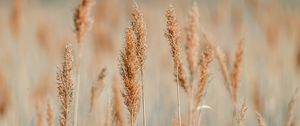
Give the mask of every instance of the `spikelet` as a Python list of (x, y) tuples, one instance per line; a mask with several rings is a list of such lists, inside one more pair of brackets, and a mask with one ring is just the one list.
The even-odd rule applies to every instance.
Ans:
[(124, 52), (121, 53), (121, 75), (124, 85), (124, 90), (123, 95), (125, 102), (125, 104), (131, 116), (130, 115), (131, 124), (132, 126), (136, 124), (137, 115), (139, 111), (140, 107), (141, 97), (141, 87), (139, 83), (138, 82), (137, 73), (138, 75), (138, 61), (136, 53), (136, 48), (134, 40), (135, 39), (134, 32), (131, 26), (130, 28), (127, 28), (126, 37), (126, 43), (125, 47)]
[(143, 67), (145, 62), (145, 58), (146, 40), (145, 25), (142, 12), (139, 9), (137, 5), (133, 7), (131, 14), (132, 16), (132, 20), (131, 25), (135, 34), (136, 38), (136, 49), (137, 55), (139, 62), (140, 69), (143, 70)]
[(195, 108), (199, 106), (201, 101), (202, 101), (203, 96), (205, 95), (208, 84), (209, 70), (209, 65), (212, 60), (212, 50), (210, 46), (207, 46), (205, 50), (201, 55), (200, 64), (200, 72), (199, 83), (197, 87), (195, 89), (194, 100), (195, 98)]
[(1, 70), (0, 72), (0, 100), (1, 98), (0, 103), (0, 117), (4, 117), (8, 111), (9, 108), (11, 103), (11, 95), (9, 91), (7, 86), (5, 77), (3, 73), (2, 72)]
[(197, 66), (198, 62), (198, 58), (199, 34), (199, 29), (200, 25), (199, 24), (199, 20), (200, 16), (198, 7), (196, 3), (195, 3), (192, 8), (192, 9), (189, 14), (188, 19), (188, 24), (185, 30), (186, 30), (186, 39), (187, 41), (185, 47), (186, 57), (188, 64), (189, 71), (192, 78), (194, 77), (195, 70)]
[(53, 125), (54, 121), (54, 114), (53, 109), (50, 103), (48, 103), (47, 106), (47, 122), (48, 126), (55, 126)]
[(95, 104), (96, 100), (101, 94), (103, 90), (104, 86), (104, 82), (103, 81), (106, 75), (106, 70), (104, 67), (99, 74), (98, 77), (97, 82), (94, 84), (93, 85), (91, 91), (90, 106), (89, 112), (90, 111), (91, 113), (94, 109)]
[(215, 50), (216, 57), (218, 62), (221, 67), (221, 71), (224, 79), (225, 81), (225, 87), (230, 97), (232, 98), (232, 94), (231, 81), (229, 73), (225, 59), (225, 57), (220, 48), (218, 47), (216, 47)]
[(20, 37), (21, 25), (21, 19), (23, 4), (23, 0), (14, 0), (14, 3), (12, 13), (10, 18), (11, 28), (13, 35), (18, 39)]
[(266, 126), (266, 124), (263, 117), (262, 116), (259, 112), (256, 112), (257, 120), (259, 126)]
[(241, 66), (244, 50), (243, 40), (242, 38), (238, 45), (238, 48), (236, 54), (236, 59), (233, 67), (232, 74), (232, 80), (233, 94), (233, 98), (235, 106), (236, 106), (237, 99), (238, 95), (238, 91), (240, 78), (241, 70)]
[(91, 20), (89, 16), (90, 10), (92, 6), (93, 5), (91, 0), (81, 0), (81, 3), (76, 10), (74, 14), (73, 19), (75, 27), (75, 31), (79, 44), (82, 44), (85, 35), (89, 29), (90, 28)]
[(73, 60), (72, 49), (71, 44), (68, 44), (65, 48), (64, 57), (64, 61), (62, 64), (62, 69), (60, 69), (57, 75), (58, 93), (61, 105), (60, 117), (59, 122), (60, 122), (60, 126), (69, 126), (70, 124), (69, 120), (71, 115), (71, 108), (73, 97), (73, 82), (72, 78), (73, 66)]
[(173, 6), (171, 5), (170, 4), (166, 14), (167, 22), (167, 27), (165, 32), (165, 36), (169, 42), (169, 43), (171, 47), (171, 53), (173, 58), (175, 73), (174, 73), (176, 77), (178, 77), (179, 82), (178, 82), (187, 94), (189, 93), (190, 87), (186, 78), (186, 77), (183, 66), (180, 60), (180, 53), (179, 32), (178, 25), (175, 13), (175, 10)]
[(237, 122), (239, 126), (246, 126), (246, 115), (248, 108), (246, 105), (245, 101), (244, 101), (239, 112), (239, 113), (236, 118)]
[(286, 123), (285, 126), (292, 126), (292, 124), (294, 121), (295, 120), (294, 115), (296, 113), (294, 113), (296, 110), (296, 103), (297, 97), (299, 90), (299, 88), (297, 88), (293, 96), (290, 101), (288, 107), (289, 105), (288, 110), (288, 118)]
[(120, 91), (121, 89), (120, 90), (119, 78), (118, 80), (116, 76), (114, 79), (113, 91), (114, 93), (114, 121), (113, 121), (115, 124), (115, 126), (123, 126), (125, 125), (124, 116), (122, 109), (121, 100), (122, 102), (122, 96)]

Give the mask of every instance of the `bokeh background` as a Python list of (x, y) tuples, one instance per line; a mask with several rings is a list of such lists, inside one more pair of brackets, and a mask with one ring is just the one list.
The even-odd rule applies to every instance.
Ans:
[[(173, 74), (173, 65), (168, 43), (164, 36), (166, 25), (165, 13), (169, 4), (174, 4), (181, 30), (181, 41), (184, 46), (186, 34), (183, 29), (186, 25), (188, 13), (195, 2), (199, 8), (201, 33), (199, 33), (200, 39), (200, 48), (203, 48), (203, 32), (207, 33), (225, 53), (230, 70), (235, 58), (235, 52), (240, 38), (245, 38), (245, 52), (242, 63), (239, 96), (239, 106), (244, 100), (249, 108), (246, 121), (248, 125), (257, 125), (255, 111), (260, 109), (268, 125), (273, 126), (285, 125), (288, 115), (288, 104), (296, 89), (300, 84), (300, 0), (136, 0), (144, 15), (147, 30), (147, 55), (145, 69), (145, 89), (147, 122), (149, 126), (167, 126), (172, 124), (176, 111), (176, 85)], [(0, 54), (1, 92), (9, 91), (0, 95), (0, 106), (7, 104), (1, 113), (0, 126), (34, 126), (38, 124), (40, 113), (45, 115), (48, 102), (53, 105), (56, 123), (58, 125), (59, 105), (57, 94), (56, 74), (63, 59), (63, 50), (65, 45), (70, 42), (76, 47), (76, 41), (74, 31), (73, 14), (80, 1), (76, 0), (22, 0), (20, 4), (16, 5), (16, 0), (0, 0)], [(119, 65), (120, 51), (123, 47), (125, 31), (129, 23), (132, 0), (94, 0), (95, 4), (91, 12), (93, 23), (89, 30), (85, 44), (82, 62), (80, 106), (79, 104), (79, 125), (104, 125), (104, 121), (111, 108), (113, 94), (111, 89), (113, 77), (119, 75)], [(230, 98), (225, 90), (223, 77), (216, 59), (214, 57), (210, 70), (209, 85), (204, 103), (214, 109), (203, 109), (202, 114), (202, 124), (206, 126), (221, 126), (229, 125), (232, 120), (232, 108)], [(97, 102), (97, 112), (91, 115), (88, 112), (92, 85), (97, 80), (97, 76), (103, 67), (107, 69), (107, 75), (104, 81), (106, 85)], [(298, 97), (295, 112), (295, 126), (300, 126), (300, 101)], [(20, 24), (19, 29), (15, 27), (13, 12), (19, 9), (20, 15)], [(183, 113), (187, 111), (187, 97), (182, 91), (181, 96)], [(138, 124), (142, 125), (142, 111), (140, 111)], [(184, 50), (182, 46), (182, 59), (185, 59)], [(125, 114), (129, 113), (123, 106)]]

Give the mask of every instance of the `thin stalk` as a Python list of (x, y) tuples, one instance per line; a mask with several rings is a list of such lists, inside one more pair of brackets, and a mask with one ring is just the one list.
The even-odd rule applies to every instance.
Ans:
[(178, 76), (178, 66), (176, 69), (177, 74), (176, 75), (177, 90), (177, 99), (178, 113), (178, 118), (179, 126), (181, 126), (182, 122), (181, 124), (181, 110), (180, 107), (181, 109), (180, 105), (181, 107), (180, 101), (181, 103), (180, 96), (180, 92), (179, 88), (180, 88)]
[(145, 99), (144, 90), (144, 86), (143, 71), (141, 67), (140, 72), (140, 77), (142, 85), (142, 98), (143, 102), (142, 100), (143, 108), (143, 125), (146, 126), (146, 112), (145, 108), (146, 110), (145, 105)]
[(83, 43), (82, 45), (80, 41), (79, 44), (77, 58), (77, 79), (76, 77), (77, 81), (76, 90), (74, 94), (75, 94), (75, 101), (74, 116), (74, 126), (77, 126), (78, 118), (78, 110), (79, 102), (80, 86), (80, 68), (82, 53)]

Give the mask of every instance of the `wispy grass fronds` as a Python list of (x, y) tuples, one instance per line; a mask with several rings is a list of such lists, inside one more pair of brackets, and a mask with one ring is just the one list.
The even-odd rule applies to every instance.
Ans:
[(73, 60), (72, 49), (71, 44), (68, 44), (65, 48), (64, 57), (64, 61), (62, 64), (62, 69), (59, 69), (59, 71), (57, 74), (58, 93), (60, 101), (61, 107), (60, 113), (60, 117), (59, 122), (60, 122), (60, 126), (69, 126), (72, 124), (69, 122), (71, 115), (71, 110), (73, 98), (73, 81), (72, 77), (73, 71)]
[(99, 74), (97, 80), (97, 82), (92, 85), (91, 92), (90, 103), (90, 107), (89, 111), (92, 112), (94, 109), (96, 100), (101, 94), (103, 90), (104, 86), (104, 81), (103, 81), (106, 75), (106, 70), (104, 67)]
[(125, 42), (126, 42), (124, 50), (121, 54), (121, 75), (124, 85), (125, 92), (124, 90), (123, 95), (125, 102), (125, 104), (131, 116), (130, 117), (131, 126), (132, 126), (136, 125), (137, 115), (140, 109), (141, 95), (141, 86), (138, 82), (138, 80), (137, 75), (139, 71), (137, 54), (136, 52), (135, 37), (132, 27), (128, 27), (126, 33), (126, 38)]

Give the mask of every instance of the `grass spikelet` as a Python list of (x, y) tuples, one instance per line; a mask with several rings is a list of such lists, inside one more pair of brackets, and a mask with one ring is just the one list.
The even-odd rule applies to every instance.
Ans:
[(194, 4), (191, 11), (189, 13), (188, 20), (188, 24), (185, 30), (186, 30), (186, 39), (187, 41), (185, 47), (186, 57), (191, 78), (195, 77), (194, 76), (194, 73), (198, 63), (198, 59), (199, 33), (199, 29), (200, 25), (199, 24), (199, 20), (200, 16), (198, 7), (196, 3), (194, 3)]
[(113, 91), (114, 93), (114, 119), (113, 123), (114, 122), (116, 126), (123, 126), (125, 125), (124, 116), (122, 109), (121, 100), (122, 102), (122, 95), (120, 91), (121, 91), (119, 82), (119, 78), (118, 80), (116, 76), (114, 79)]
[(137, 3), (133, 8), (131, 13), (132, 17), (132, 20), (131, 25), (135, 34), (136, 40), (136, 48), (137, 56), (139, 63), (140, 74), (140, 78), (142, 85), (142, 92), (143, 110), (143, 120), (144, 126), (146, 126), (146, 120), (145, 103), (144, 86), (144, 82), (143, 78), (144, 72), (145, 55), (146, 45), (146, 39), (145, 26), (143, 14), (139, 9), (137, 5)]
[(0, 73), (0, 100), (1, 98), (0, 103), (0, 117), (4, 117), (8, 111), (9, 108), (11, 104), (11, 95), (8, 89), (6, 79), (3, 73), (2, 72), (1, 70)]
[(288, 108), (288, 116), (287, 121), (285, 125), (286, 126), (292, 126), (293, 122), (294, 122), (295, 118), (294, 119), (295, 113), (294, 113), (296, 110), (296, 103), (297, 97), (299, 90), (299, 88), (297, 88), (294, 94), (289, 103)]
[(242, 38), (238, 45), (238, 48), (236, 52), (236, 56), (234, 57), (236, 57), (233, 68), (232, 73), (232, 80), (233, 94), (233, 98), (235, 106), (236, 106), (238, 94), (239, 83), (240, 79), (241, 70), (241, 66), (244, 50), (244, 41)]
[(225, 61), (225, 57), (220, 48), (218, 47), (216, 47), (215, 50), (216, 57), (219, 64), (221, 68), (221, 70), (225, 83), (224, 82), (225, 86), (225, 87), (230, 97), (232, 98), (232, 94), (231, 81), (229, 73), (226, 62)]
[(127, 28), (126, 37), (126, 43), (125, 47), (124, 52), (121, 53), (121, 74), (124, 85), (124, 90), (123, 95), (125, 102), (125, 104), (131, 116), (130, 117), (131, 126), (132, 126), (136, 125), (137, 115), (139, 111), (140, 107), (141, 97), (141, 87), (139, 83), (138, 82), (137, 73), (138, 75), (138, 61), (136, 53), (136, 48), (134, 40), (135, 40), (134, 32), (131, 26), (130, 28)]
[(183, 66), (180, 60), (180, 53), (179, 32), (178, 25), (177, 21), (174, 7), (171, 5), (170, 4), (166, 14), (167, 22), (167, 27), (165, 32), (165, 36), (167, 39), (171, 47), (171, 51), (173, 59), (174, 65), (175, 70), (176, 70), (175, 74), (176, 78), (178, 75), (178, 80), (180, 85), (184, 90), (187, 94), (189, 92), (190, 88), (187, 80), (186, 77)]
[(83, 40), (85, 35), (89, 29), (91, 22), (91, 20), (89, 16), (90, 10), (92, 6), (93, 5), (91, 0), (81, 0), (81, 3), (76, 10), (73, 18), (75, 27), (75, 31), (77, 38), (78, 41), (81, 45), (83, 42)]
[(57, 75), (58, 93), (60, 101), (61, 107), (60, 113), (60, 117), (59, 122), (60, 122), (60, 126), (68, 126), (72, 124), (69, 122), (71, 115), (71, 107), (73, 99), (73, 82), (72, 78), (73, 68), (73, 60), (72, 49), (71, 44), (68, 44), (65, 49), (64, 56), (64, 61), (62, 64), (62, 69), (60, 69)]
[(200, 64), (200, 72), (199, 83), (197, 88), (195, 88), (195, 92), (194, 96), (195, 102), (195, 107), (197, 107), (199, 106), (201, 101), (202, 101), (203, 96), (205, 95), (208, 84), (209, 70), (209, 65), (212, 60), (212, 50), (210, 46), (207, 46), (205, 50), (201, 55)]
[(23, 4), (23, 0), (14, 0), (13, 8), (12, 13), (10, 18), (11, 28), (13, 35), (18, 39), (20, 37), (21, 25), (21, 19)]
[(93, 85), (91, 91), (90, 106), (89, 112), (92, 112), (94, 109), (95, 104), (96, 100), (101, 94), (103, 90), (104, 86), (104, 82), (103, 81), (106, 75), (106, 70), (104, 67), (99, 74), (98, 77), (97, 82), (94, 84)]
[(246, 126), (246, 115), (248, 108), (246, 105), (245, 100), (244, 103), (242, 105), (240, 110), (239, 111), (239, 115), (238, 113), (236, 120), (237, 118), (237, 122), (239, 126)]
[(256, 112), (257, 121), (259, 126), (266, 126), (266, 124), (264, 120), (264, 119), (260, 113)]
[(53, 125), (54, 121), (54, 114), (52, 106), (49, 102), (47, 105), (47, 120), (48, 126), (55, 126)]

